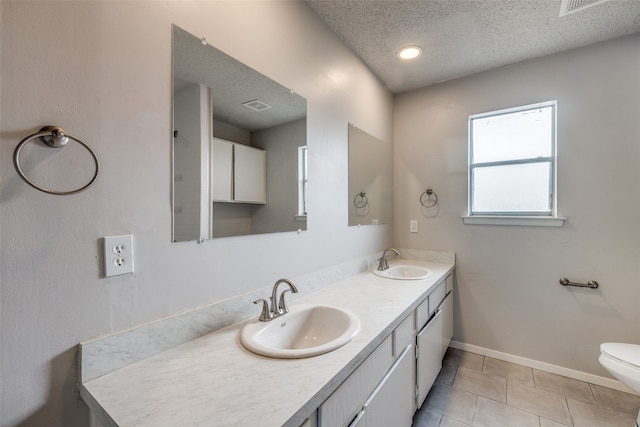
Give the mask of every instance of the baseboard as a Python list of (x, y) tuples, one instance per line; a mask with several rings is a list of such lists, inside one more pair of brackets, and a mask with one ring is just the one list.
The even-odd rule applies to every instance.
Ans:
[(521, 365), (542, 371), (559, 375), (593, 384), (628, 393), (638, 395), (638, 394), (619, 381), (563, 367), (522, 357), (485, 348), (474, 345), (451, 340), (450, 347), (494, 358), (500, 360)]

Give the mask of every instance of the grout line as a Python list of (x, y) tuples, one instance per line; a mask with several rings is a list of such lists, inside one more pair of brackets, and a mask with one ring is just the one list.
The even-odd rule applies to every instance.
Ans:
[(624, 392), (628, 394), (640, 395), (629, 388), (617, 380), (604, 377), (564, 367), (519, 356), (490, 349), (454, 340), (449, 345), (453, 348), (504, 361), (513, 363), (541, 371), (566, 377), (580, 381), (597, 385), (615, 390)]
[(575, 425), (574, 420), (574, 418), (570, 408), (568, 404), (568, 400), (566, 396), (562, 396), (564, 397), (565, 404), (567, 407), (568, 412), (571, 420), (571, 426), (573, 426)]
[[(534, 388), (538, 390), (557, 395), (562, 398), (570, 418), (568, 425), (539, 414), (534, 411), (510, 405), (508, 394), (511, 385), (513, 385), (514, 380), (497, 373), (490, 373), (485, 370), (488, 356), (484, 356), (482, 362), (482, 366), (480, 371), (475, 371), (487, 375), (494, 375), (505, 379), (505, 403), (499, 402), (487, 397), (482, 396), (476, 392), (472, 392), (468, 390), (453, 386), (460, 367), (464, 365), (459, 362), (455, 363), (449, 363), (453, 371), (452, 381), (451, 385), (444, 383), (440, 384), (472, 394), (474, 399), (473, 408), (473, 413), (471, 423), (475, 422), (478, 415), (478, 403), (480, 397), (502, 404), (512, 409), (518, 410), (536, 416), (538, 420), (539, 427), (541, 427), (543, 418), (557, 423), (564, 426), (575, 427), (574, 415), (570, 409), (568, 403), (569, 397), (562, 392), (552, 392), (548, 390), (538, 389), (536, 382), (536, 376), (532, 374), (537, 371), (554, 375), (563, 376), (558, 374), (552, 373), (530, 367)], [(602, 407), (601, 403), (596, 397), (594, 390), (594, 384), (574, 378), (571, 379), (587, 384), (595, 404), (591, 404), (580, 400), (575, 400), (582, 405), (591, 406), (599, 411), (608, 412), (612, 414), (617, 414), (618, 412), (609, 410)], [(442, 426), (444, 421), (444, 417), (449, 415), (435, 411), (442, 415), (437, 426)], [(509, 363), (518, 364), (518, 363), (507, 361)], [(460, 421), (457, 418), (451, 418)]]
[(601, 405), (592, 389), (592, 385), (591, 383), (587, 383), (590, 392), (593, 398), (595, 403), (596, 403), (595, 406), (600, 409), (604, 409)]
[(471, 422), (471, 426), (475, 425), (474, 424), (477, 412), (478, 402), (478, 394), (475, 394), (474, 392), (475, 398), (474, 406), (473, 410), (473, 414)]

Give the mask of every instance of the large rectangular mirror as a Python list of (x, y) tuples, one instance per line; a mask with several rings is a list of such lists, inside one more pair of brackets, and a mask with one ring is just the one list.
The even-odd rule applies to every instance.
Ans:
[(349, 226), (354, 226), (370, 224), (387, 224), (390, 206), (390, 188), (388, 167), (389, 151), (388, 144), (376, 138), (353, 125), (348, 124), (348, 146), (349, 150), (348, 159), (349, 193), (348, 197), (349, 217), (348, 222)]
[(180, 28), (174, 25), (172, 29), (173, 75), (173, 213), (172, 240), (176, 242), (253, 234), (306, 230), (307, 137), (306, 126), (306, 100), (302, 97)]

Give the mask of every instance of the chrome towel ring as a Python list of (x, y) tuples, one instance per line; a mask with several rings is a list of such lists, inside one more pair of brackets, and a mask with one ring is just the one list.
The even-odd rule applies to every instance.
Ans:
[(367, 206), (368, 204), (368, 200), (365, 192), (359, 192), (354, 198), (354, 199), (353, 203), (356, 208), (363, 208)]
[(421, 194), (420, 198), (420, 202), (423, 207), (428, 208), (432, 208), (438, 205), (438, 197), (436, 193), (430, 188), (428, 188)]
[[(66, 133), (60, 126), (45, 126), (37, 133), (24, 138), (17, 146), (14, 152), (13, 159), (15, 168), (19, 175), (27, 184), (40, 191), (54, 195), (69, 195), (78, 193), (88, 188), (95, 183), (98, 176), (100, 167), (99, 162), (93, 150), (85, 143), (79, 139)], [(89, 182), (85, 185), (77, 189), (69, 191), (58, 191), (45, 188), (38, 185), (33, 182), (26, 176), (21, 167), (20, 162), (20, 154), (23, 147), (35, 138), (39, 138), (42, 143), (51, 148), (62, 148), (66, 146), (69, 140), (73, 140), (85, 148), (91, 155), (95, 164), (95, 173)]]

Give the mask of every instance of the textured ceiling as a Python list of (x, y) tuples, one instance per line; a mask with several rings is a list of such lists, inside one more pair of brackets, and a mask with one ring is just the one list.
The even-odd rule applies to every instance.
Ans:
[[(615, 38), (640, 31), (640, 0), (612, 0), (560, 17), (561, 0), (305, 0), (315, 11), (369, 67), (392, 92), (397, 93), (472, 74), (494, 68)], [(407, 45), (420, 45), (423, 50), (422, 56), (410, 62), (402, 62), (395, 57), (398, 49)]]
[[(173, 52), (173, 64), (174, 90), (176, 94), (190, 83), (200, 83), (213, 90), (214, 116), (215, 120), (227, 123), (248, 131), (264, 129), (306, 117), (306, 100), (283, 86), (208, 44), (203, 44), (200, 39), (174, 25), (172, 42)], [(243, 103), (257, 99), (263, 101), (273, 108), (257, 112), (245, 107)]]

